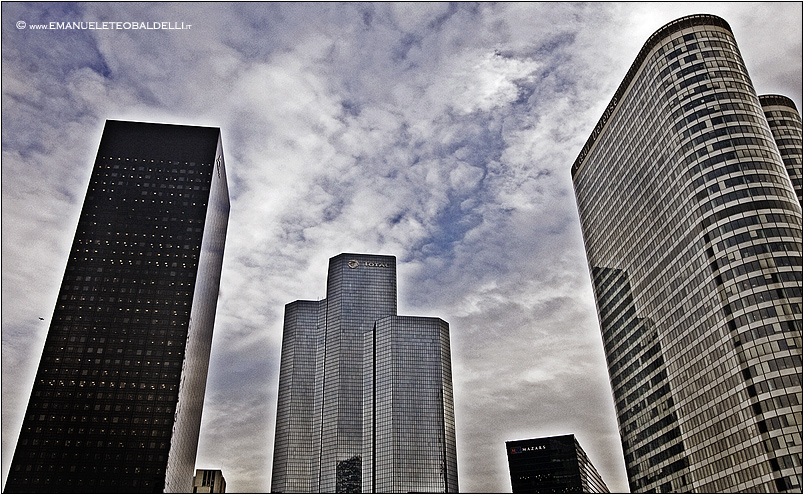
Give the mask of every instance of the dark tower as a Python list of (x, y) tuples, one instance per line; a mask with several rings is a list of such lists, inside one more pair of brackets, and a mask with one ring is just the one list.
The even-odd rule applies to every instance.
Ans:
[(556, 436), (506, 442), (506, 446), (512, 489), (513, 493), (610, 493), (607, 487), (574, 435)]
[(191, 492), (229, 210), (229, 198), (219, 129), (159, 124), (107, 121), (101, 141), (5, 489), (10, 492)]

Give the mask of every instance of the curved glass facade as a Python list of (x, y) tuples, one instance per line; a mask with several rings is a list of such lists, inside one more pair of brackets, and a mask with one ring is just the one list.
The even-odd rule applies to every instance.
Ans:
[(727, 22), (715, 16), (695, 15), (669, 23), (649, 38), (574, 164), (572, 175), (612, 386), (631, 491), (768, 492), (801, 491), (801, 462), (802, 210), (783, 159)]
[(801, 205), (802, 203), (802, 119), (793, 101), (786, 97), (778, 95), (761, 95), (759, 99), (784, 162)]

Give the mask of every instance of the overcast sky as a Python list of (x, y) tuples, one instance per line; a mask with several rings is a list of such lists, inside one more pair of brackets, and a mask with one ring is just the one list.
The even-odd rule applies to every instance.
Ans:
[[(612, 491), (627, 491), (624, 464), (570, 176), (570, 166), (647, 37), (666, 23), (686, 14), (715, 13), (730, 22), (758, 93), (781, 93), (802, 104), (802, 3), (573, 3), (427, 4), (2, 3), (2, 476), (5, 481), (106, 118), (220, 127), (229, 177), (231, 212), (197, 466), (222, 469), (231, 493), (270, 490), (283, 309), (290, 300), (324, 298), (328, 258), (343, 252), (390, 254), (398, 259), (399, 314), (441, 317), (450, 323), (461, 492), (510, 492), (504, 441), (574, 433)], [(71, 21), (170, 22), (192, 26), (183, 30), (18, 30), (18, 20), (30, 24)]]

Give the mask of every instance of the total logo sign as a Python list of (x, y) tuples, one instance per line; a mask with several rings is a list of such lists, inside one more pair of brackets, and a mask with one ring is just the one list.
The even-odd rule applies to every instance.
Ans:
[(388, 263), (384, 263), (368, 261), (359, 261), (354, 259), (347, 262), (347, 266), (351, 269), (355, 269), (360, 266), (373, 267), (390, 268)]

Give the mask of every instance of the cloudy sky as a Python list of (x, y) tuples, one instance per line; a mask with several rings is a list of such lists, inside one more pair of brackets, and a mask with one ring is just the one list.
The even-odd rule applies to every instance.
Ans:
[[(731, 24), (758, 92), (787, 94), (802, 108), (802, 3), (523, 3), (479, 4), (33, 3), (2, 3), (2, 475), (5, 482), (105, 119), (119, 119), (221, 127), (232, 206), (197, 466), (222, 469), (231, 492), (269, 491), (283, 312), (286, 302), (325, 296), (327, 259), (342, 252), (390, 253), (398, 258), (400, 315), (440, 316), (451, 324), (460, 486), (464, 492), (510, 492), (504, 441), (573, 432), (613, 491), (627, 491), (625, 471), (571, 182), (569, 168), (648, 35), (672, 19), (692, 13), (717, 13)], [(28, 24), (71, 21), (172, 22), (192, 26), (183, 30), (19, 30), (18, 21)]]

